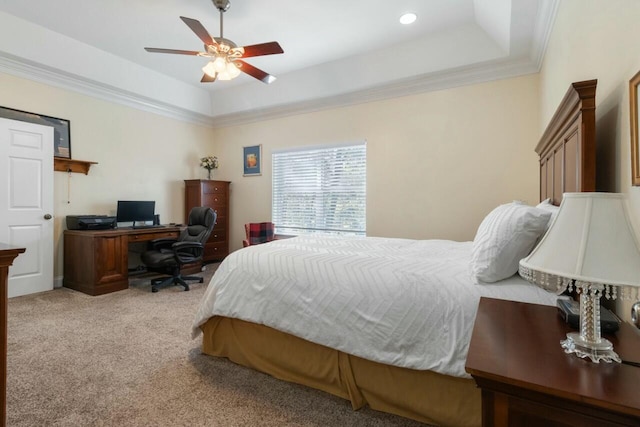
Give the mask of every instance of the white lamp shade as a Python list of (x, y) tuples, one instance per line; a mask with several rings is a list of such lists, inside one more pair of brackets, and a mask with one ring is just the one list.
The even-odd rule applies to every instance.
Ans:
[(566, 279), (617, 286), (631, 286), (640, 287), (640, 247), (636, 233), (633, 227), (627, 201), (624, 195), (613, 193), (565, 193), (556, 218), (542, 240), (527, 258), (520, 261), (520, 266), (526, 270), (533, 271)]

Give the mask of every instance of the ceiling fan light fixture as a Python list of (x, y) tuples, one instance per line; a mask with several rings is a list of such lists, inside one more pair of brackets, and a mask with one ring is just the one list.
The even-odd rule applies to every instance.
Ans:
[(408, 25), (411, 24), (416, 21), (417, 17), (418, 16), (414, 13), (410, 12), (404, 14), (399, 18), (399, 22), (404, 25)]
[(233, 77), (232, 78), (228, 71), (225, 68), (225, 70), (219, 73), (218, 72), (217, 79), (223, 81), (228, 81), (232, 79)]
[(214, 65), (214, 61), (209, 61), (202, 69), (202, 71), (209, 76), (215, 79), (217, 72)]
[(231, 80), (239, 76), (241, 73), (237, 65), (232, 62), (227, 61), (224, 57), (218, 57), (214, 60), (209, 62), (206, 66), (202, 68), (202, 71), (209, 76), (218, 80), (225, 81)]
[(241, 73), (240, 69), (232, 62), (228, 62), (227, 64), (226, 71), (232, 79), (238, 77)]
[(227, 64), (226, 58), (221, 56), (217, 56), (212, 62), (213, 67), (215, 71), (219, 73), (225, 71)]

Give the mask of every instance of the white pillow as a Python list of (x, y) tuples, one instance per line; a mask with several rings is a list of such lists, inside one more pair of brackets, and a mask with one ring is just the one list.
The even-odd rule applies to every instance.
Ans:
[(479, 280), (485, 282), (495, 282), (510, 277), (518, 271), (519, 261), (529, 254), (537, 240), (545, 230), (551, 216), (550, 212), (523, 204), (514, 202), (508, 204), (500, 205), (487, 215), (480, 225), (474, 238), (471, 261), (471, 272)]
[(556, 206), (552, 204), (549, 198), (548, 198), (536, 205), (536, 208), (541, 209), (542, 209), (551, 213), (551, 216), (546, 227), (547, 230), (557, 215), (559, 210), (559, 206)]

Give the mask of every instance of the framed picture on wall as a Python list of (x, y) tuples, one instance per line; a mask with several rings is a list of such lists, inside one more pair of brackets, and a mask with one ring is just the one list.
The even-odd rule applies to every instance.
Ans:
[(636, 186), (640, 186), (640, 161), (639, 138), (639, 124), (640, 110), (639, 105), (640, 75), (640, 71), (629, 81), (630, 107), (631, 142), (632, 185)]
[(243, 147), (243, 161), (244, 163), (243, 176), (261, 176), (261, 145), (256, 145), (254, 146), (247, 146)]
[(69, 120), (52, 117), (4, 107), (0, 107), (0, 117), (9, 119), (16, 120), (53, 127), (54, 131), (54, 156), (57, 157), (71, 159), (70, 134), (70, 124)]

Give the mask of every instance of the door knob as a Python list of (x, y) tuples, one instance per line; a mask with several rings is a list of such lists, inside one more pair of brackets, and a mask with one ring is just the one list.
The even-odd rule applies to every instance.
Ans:
[(44, 217), (45, 220), (50, 220), (52, 217), (53, 216), (49, 214), (45, 214)]

